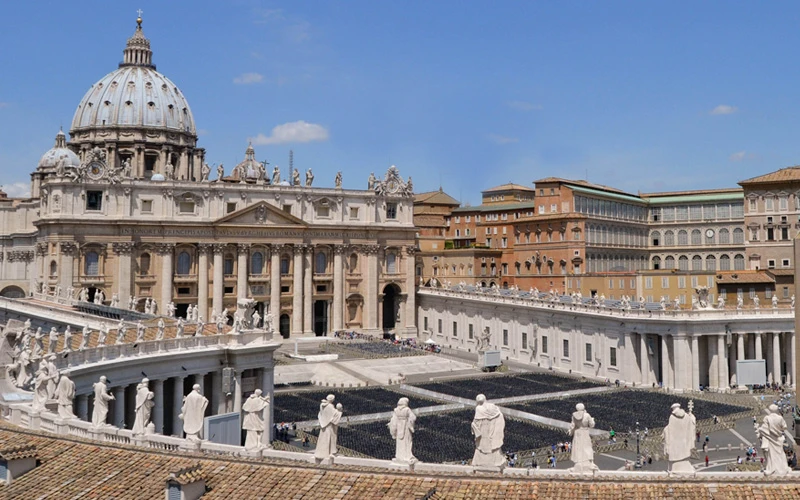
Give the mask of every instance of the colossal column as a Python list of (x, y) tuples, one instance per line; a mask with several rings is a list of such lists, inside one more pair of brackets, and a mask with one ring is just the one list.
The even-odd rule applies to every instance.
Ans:
[(270, 287), (270, 301), (269, 312), (273, 317), (273, 331), (279, 331), (279, 326), (281, 310), (280, 306), (281, 286), (280, 260), (281, 258), (281, 246), (273, 244), (271, 254)]
[(184, 393), (183, 395), (184, 387), (184, 376), (177, 376), (172, 378), (173, 384), (173, 406), (172, 425), (171, 427), (173, 436), (183, 437), (183, 422), (179, 417), (183, 403)]
[(760, 360), (764, 359), (763, 355), (761, 334), (759, 333), (755, 333), (755, 358), (753, 359)]
[(729, 387), (729, 379), (728, 360), (726, 340), (726, 334), (717, 335), (717, 351), (719, 375), (718, 376), (718, 382), (720, 390), (727, 390)]
[(772, 358), (772, 365), (773, 381), (778, 384), (781, 384), (782, 381), (781, 376), (781, 361), (780, 338), (780, 332), (772, 332), (772, 347), (773, 351)]
[(695, 335), (691, 337), (692, 365), (692, 374), (691, 381), (692, 385), (691, 390), (695, 391), (699, 390), (700, 382), (699, 350), (699, 337)]
[(65, 291), (67, 287), (72, 286), (74, 281), (74, 272), (73, 268), (74, 264), (74, 257), (77, 252), (77, 245), (73, 242), (60, 242), (60, 250), (61, 260), (59, 272), (60, 276), (59, 284)]
[[(642, 377), (641, 382), (642, 385), (649, 386), (651, 383), (650, 378), (650, 374), (649, 351), (647, 344), (647, 335), (643, 333), (640, 336), (640, 357)], [(554, 348), (558, 348), (557, 347), (554, 342)]]
[[(212, 307), (217, 314), (220, 314), (223, 308), (224, 280), (223, 249), (223, 245), (219, 244), (213, 244), (213, 286)], [(213, 319), (209, 317), (209, 321), (213, 321)]]
[(293, 248), (294, 255), (293, 270), (293, 288), (292, 292), (293, 298), (292, 327), (291, 335), (302, 335), (303, 331), (303, 319), (304, 315), (303, 306), (303, 284), (304, 272), (309, 272), (309, 270), (304, 270), (304, 246), (300, 244), (296, 244)]
[(669, 343), (666, 335), (661, 335), (661, 361), (662, 383), (663, 387), (669, 389), (674, 388), (673, 373), (673, 368), (670, 360), (669, 351)]
[(404, 316), (405, 320), (405, 335), (412, 337), (417, 336), (416, 311), (415, 299), (416, 295), (415, 258), (416, 248), (412, 246), (405, 247), (406, 269), (406, 308)]
[(161, 283), (161, 303), (157, 314), (166, 314), (168, 310), (168, 304), (172, 301), (173, 281), (173, 275), (174, 271), (173, 264), (173, 255), (175, 247), (174, 243), (161, 243), (157, 245), (157, 250), (161, 257), (162, 274)]
[(312, 335), (313, 331), (312, 318), (313, 320), (312, 298), (313, 296), (312, 281), (313, 274), (312, 269), (313, 246), (305, 246), (304, 263), (303, 303), (303, 331), (305, 335)]
[(126, 308), (129, 301), (132, 287), (131, 262), (131, 255), (134, 248), (134, 243), (130, 242), (119, 242), (112, 244), (112, 248), (117, 257), (118, 262), (117, 291), (120, 303), (122, 308)]
[(243, 244), (239, 243), (237, 247), (237, 299), (243, 299), (247, 298), (248, 274), (248, 257), (250, 246), (250, 244)]
[(367, 262), (365, 274), (366, 289), (364, 294), (365, 330), (375, 332), (378, 328), (377, 315), (378, 293), (378, 280), (379, 276), (377, 255), (378, 251), (378, 245), (365, 245), (364, 250)]
[(154, 405), (152, 409), (152, 420), (154, 424), (156, 434), (163, 434), (164, 428), (164, 397), (163, 380), (158, 379), (152, 381), (152, 385), (154, 396)]
[(113, 425), (120, 429), (125, 429), (125, 387), (113, 387), (114, 401), (114, 416)]
[(709, 387), (716, 389), (720, 387), (719, 378), (719, 364), (718, 353), (715, 336), (706, 336), (708, 359)]
[(334, 258), (333, 281), (333, 330), (338, 331), (343, 330), (343, 268), (342, 255), (345, 249), (345, 245), (334, 245)]
[(208, 303), (209, 281), (208, 271), (209, 267), (208, 262), (208, 254), (211, 249), (211, 245), (203, 243), (199, 243), (198, 248), (198, 314), (206, 321), (211, 321), (208, 311)]

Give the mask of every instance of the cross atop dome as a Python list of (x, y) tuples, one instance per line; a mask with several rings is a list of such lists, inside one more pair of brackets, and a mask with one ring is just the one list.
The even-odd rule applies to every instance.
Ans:
[(143, 11), (140, 8), (137, 12), (138, 16), (136, 21), (137, 25), (134, 35), (128, 39), (126, 47), (123, 52), (124, 56), (123, 62), (120, 63), (120, 67), (129, 66), (143, 66), (155, 69), (155, 65), (152, 64), (152, 52), (150, 49), (150, 41), (145, 36), (142, 30), (142, 16)]

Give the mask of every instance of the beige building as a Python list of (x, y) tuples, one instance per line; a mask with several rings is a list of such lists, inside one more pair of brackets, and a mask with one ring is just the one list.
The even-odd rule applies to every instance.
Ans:
[(234, 310), (238, 299), (253, 298), (261, 315), (270, 318), (282, 335), (320, 335), (342, 329), (415, 335), (415, 233), (411, 187), (392, 166), (381, 179), (370, 177), (368, 190), (345, 189), (338, 175), (334, 187), (315, 187), (310, 169), (302, 182), (298, 170), (266, 172), (251, 146), (232, 173), (210, 171), (202, 149), (196, 147), (197, 135), (189, 104), (174, 84), (155, 70), (149, 43), (138, 22), (134, 36), (128, 40), (121, 66), (93, 85), (80, 102), (72, 122), (69, 141), (59, 132), (54, 148), (46, 152), (32, 176), (32, 198), (27, 200), (0, 199), (0, 233), (5, 261), (0, 282), (0, 294), (11, 296), (47, 289), (76, 296), (85, 289), (90, 300), (101, 290), (107, 302), (140, 308), (147, 297), (155, 299), (162, 314), (174, 303), (180, 316), (195, 303), (206, 322), (224, 310)]

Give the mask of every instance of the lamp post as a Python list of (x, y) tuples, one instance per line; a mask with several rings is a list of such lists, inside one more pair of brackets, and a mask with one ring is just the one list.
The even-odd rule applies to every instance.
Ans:
[(636, 453), (636, 457), (635, 468), (640, 469), (642, 468), (642, 459), (640, 451), (640, 435), (639, 424), (638, 420), (635, 424), (636, 428), (635, 433), (636, 431), (636, 447), (637, 445)]

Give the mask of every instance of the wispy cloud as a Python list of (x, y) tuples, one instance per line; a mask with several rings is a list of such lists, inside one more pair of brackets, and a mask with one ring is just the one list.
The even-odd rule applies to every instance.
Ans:
[(262, 82), (264, 78), (261, 74), (253, 72), (247, 72), (249, 73), (244, 73), (234, 78), (233, 81), (236, 84), (242, 85), (246, 85), (258, 83)]
[(309, 40), (311, 32), (311, 24), (307, 21), (296, 16), (288, 14), (281, 9), (255, 9), (253, 17), (255, 24), (271, 24), (274, 31), (279, 33), (286, 41), (297, 44), (302, 43)]
[(324, 141), (328, 140), (329, 136), (328, 130), (321, 125), (300, 120), (294, 122), (286, 123), (273, 128), (269, 136), (261, 133), (250, 139), (254, 145), (263, 145), (289, 143), (302, 143)]
[(198, 129), (197, 131), (197, 135), (200, 136), (205, 136), (209, 135), (210, 132), (206, 129)]
[(507, 102), (507, 106), (513, 109), (526, 112), (530, 111), (541, 110), (543, 106), (526, 101), (522, 101), (516, 100), (518, 101), (511, 101)]
[(754, 153), (750, 153), (746, 151), (741, 151), (733, 153), (729, 157), (729, 161), (734, 162), (739, 162), (747, 160), (751, 160), (756, 158), (756, 155)]
[(10, 197), (15, 198), (25, 198), (30, 196), (30, 183), (19, 182), (11, 184), (1, 186), (0, 188)]
[(10, 106), (8, 102), (0, 102), (0, 109)]
[(712, 109), (708, 114), (715, 115), (727, 115), (736, 113), (738, 110), (738, 108), (734, 106), (721, 104)]
[(254, 10), (254, 24), (265, 24), (269, 22), (282, 20), (285, 19), (282, 9), (263, 9), (259, 8)]
[(488, 137), (489, 140), (497, 144), (503, 145), (505, 144), (516, 143), (519, 139), (515, 137), (503, 136), (496, 134), (489, 134)]

